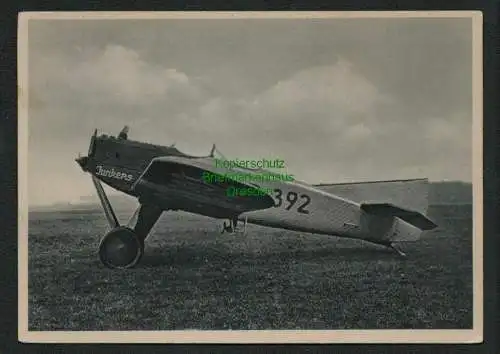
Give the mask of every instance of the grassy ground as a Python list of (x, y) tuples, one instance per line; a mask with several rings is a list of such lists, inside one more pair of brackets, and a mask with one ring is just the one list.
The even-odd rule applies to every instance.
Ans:
[(472, 328), (472, 230), (470, 206), (434, 206), (429, 214), (447, 230), (432, 231), (417, 242), (402, 245), (409, 258), (403, 260), (384, 248), (358, 241), (303, 234), (254, 226), (247, 227), (247, 235), (219, 235), (219, 225), (216, 221), (183, 213), (164, 214), (146, 243), (146, 253), (138, 268), (125, 271), (108, 270), (101, 265), (96, 254), (97, 245), (107, 226), (101, 211), (29, 213), (29, 330), (141, 330), (198, 329), (343, 329)]

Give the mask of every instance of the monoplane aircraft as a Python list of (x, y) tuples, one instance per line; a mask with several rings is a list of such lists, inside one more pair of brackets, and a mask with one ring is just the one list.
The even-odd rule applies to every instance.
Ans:
[[(78, 157), (76, 161), (84, 171), (90, 173), (111, 229), (102, 239), (99, 246), (99, 256), (102, 263), (109, 268), (131, 268), (138, 264), (144, 252), (144, 242), (155, 224), (164, 211), (179, 210), (228, 221), (223, 224), (222, 232), (233, 232), (242, 231), (237, 222), (242, 222), (245, 230), (247, 223), (308, 233), (360, 239), (391, 248), (404, 257), (402, 252), (395, 247), (395, 243), (403, 241), (414, 241), (420, 238), (423, 231), (434, 229), (437, 225), (420, 212), (385, 202), (356, 202), (328, 192), (315, 185), (311, 185), (295, 180), (263, 180), (257, 177), (267, 171), (259, 168), (217, 166), (216, 160), (222, 158), (215, 156), (215, 144), (209, 156), (196, 157), (183, 153), (173, 146), (161, 146), (128, 139), (128, 126), (116, 137), (94, 133), (91, 139), (88, 155)], [(126, 225), (120, 225), (112, 207), (100, 181), (117, 190), (137, 198), (139, 206)], [(238, 176), (255, 177), (242, 180), (231, 176)]]

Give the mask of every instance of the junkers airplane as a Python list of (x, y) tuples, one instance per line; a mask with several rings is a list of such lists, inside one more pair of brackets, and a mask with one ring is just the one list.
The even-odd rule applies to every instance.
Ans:
[[(76, 161), (84, 171), (90, 173), (111, 229), (102, 239), (99, 246), (99, 258), (106, 267), (124, 269), (136, 266), (143, 255), (145, 240), (163, 211), (178, 210), (199, 214), (218, 219), (225, 219), (222, 232), (241, 232), (237, 222), (243, 222), (245, 231), (247, 223), (302, 232), (360, 239), (391, 248), (404, 257), (402, 252), (395, 247), (395, 243), (402, 241), (414, 241), (420, 238), (423, 231), (438, 227), (419, 211), (411, 210), (389, 203), (356, 202), (325, 191), (316, 186), (294, 180), (242, 181), (225, 177), (209, 181), (205, 177), (207, 173), (221, 177), (227, 173), (244, 174), (262, 174), (266, 170), (241, 167), (225, 167), (217, 166), (214, 146), (209, 156), (196, 157), (182, 153), (173, 146), (161, 146), (127, 139), (128, 127), (125, 127), (117, 137), (102, 134), (98, 136), (96, 130), (91, 138), (88, 156), (79, 156)], [(100, 181), (117, 190), (138, 198), (139, 206), (126, 225), (120, 225)], [(228, 188), (245, 190), (246, 195), (228, 195)]]

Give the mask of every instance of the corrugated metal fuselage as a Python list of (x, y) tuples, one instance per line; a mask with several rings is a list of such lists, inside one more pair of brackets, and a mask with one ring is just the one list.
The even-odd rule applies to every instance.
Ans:
[[(251, 180), (251, 186), (271, 191), (270, 195), (274, 201), (274, 205), (265, 209), (243, 212), (235, 217), (259, 225), (298, 231), (378, 241), (414, 240), (420, 236), (420, 230), (400, 219), (392, 216), (384, 217), (371, 215), (363, 211), (358, 203), (332, 194), (299, 181), (261, 181)], [(140, 199), (141, 197), (134, 186), (153, 159), (169, 164), (191, 166), (201, 170), (224, 175), (225, 173), (248, 174), (258, 175), (268, 171), (237, 168), (228, 169), (216, 165), (214, 157), (195, 157), (184, 154), (175, 148), (149, 144), (105, 136), (107, 137), (94, 137), (85, 168), (89, 172), (111, 187)], [(225, 215), (209, 204), (188, 200), (182, 203), (181, 190), (178, 188), (167, 193), (156, 193), (154, 199), (148, 201), (162, 206), (166, 209), (177, 209), (213, 217), (224, 218), (234, 217), (234, 215)]]

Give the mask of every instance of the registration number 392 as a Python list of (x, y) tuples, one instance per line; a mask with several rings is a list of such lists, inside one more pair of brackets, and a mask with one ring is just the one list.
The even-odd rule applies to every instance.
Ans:
[(284, 206), (286, 210), (291, 210), (295, 206), (294, 210), (299, 213), (309, 214), (309, 210), (306, 207), (311, 203), (311, 199), (308, 195), (304, 194), (299, 194), (295, 192), (291, 191), (284, 193), (279, 189), (274, 189), (274, 196), (275, 202), (274, 207), (278, 208)]

